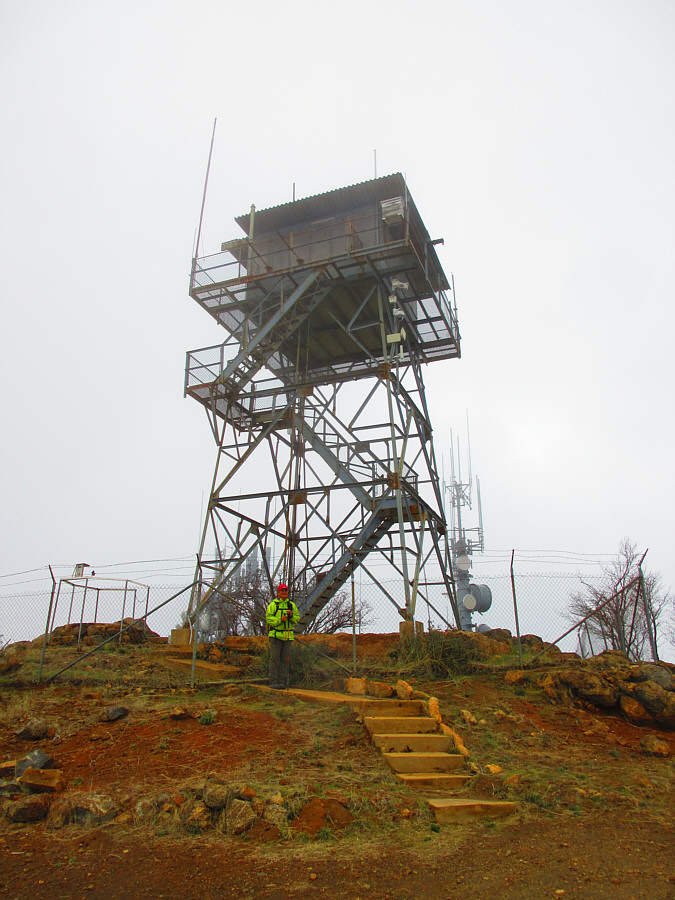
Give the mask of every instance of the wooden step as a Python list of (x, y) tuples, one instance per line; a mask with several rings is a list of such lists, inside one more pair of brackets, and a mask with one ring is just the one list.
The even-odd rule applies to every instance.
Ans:
[(409, 787), (416, 790), (431, 791), (451, 791), (460, 788), (469, 780), (470, 776), (461, 774), (408, 773), (400, 773), (395, 776)]
[(418, 734), (412, 733), (397, 734), (373, 734), (372, 739), (374, 744), (385, 753), (436, 752), (449, 752), (453, 747), (452, 737), (446, 735), (438, 734)]
[(510, 801), (500, 801), (457, 798), (449, 798), (447, 799), (428, 799), (428, 802), (437, 822), (441, 824), (470, 822), (478, 818), (487, 817), (494, 818), (509, 815), (515, 812), (515, 803)]
[(412, 717), (423, 716), (427, 712), (422, 701), (406, 701), (395, 699), (390, 700), (386, 699), (377, 700), (358, 699), (348, 701), (348, 705), (356, 712), (364, 716), (373, 717), (399, 717), (403, 716)]
[(404, 717), (372, 716), (365, 716), (364, 725), (370, 734), (410, 734), (431, 733), (436, 731), (437, 723), (434, 718), (422, 716)]
[(413, 773), (417, 774), (450, 772), (462, 767), (464, 762), (464, 757), (458, 754), (453, 754), (430, 752), (418, 752), (398, 753), (394, 752), (382, 754), (393, 771), (397, 773)]

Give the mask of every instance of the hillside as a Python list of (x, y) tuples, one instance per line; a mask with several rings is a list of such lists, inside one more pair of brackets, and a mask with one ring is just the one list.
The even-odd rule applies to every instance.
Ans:
[[(255, 680), (264, 665), (255, 642), (201, 648), (196, 690), (186, 687), (186, 655), (159, 643), (108, 645), (46, 684), (35, 686), (40, 648), (22, 645), (4, 651), (0, 679), (0, 896), (41, 898), (246, 897), (442, 898), (446, 897), (670, 898), (675, 896), (672, 783), (675, 696), (671, 666), (637, 668), (613, 653), (588, 663), (562, 654), (547, 653), (521, 668), (508, 641), (478, 642), (462, 649), (438, 637), (401, 650), (394, 636), (360, 636), (358, 675), (389, 684), (403, 677), (417, 693), (438, 698), (444, 721), (460, 734), (471, 755), (464, 765), (471, 777), (460, 796), (515, 800), (517, 812), (507, 818), (452, 825), (436, 825), (422, 794), (409, 789), (392, 774), (354, 711), (342, 702), (319, 702), (301, 691), (270, 692)], [(344, 691), (344, 668), (297, 649), (295, 677), (324, 692)], [(47, 677), (84, 653), (65, 641), (48, 649), (44, 670)], [(349, 668), (351, 642), (338, 637), (323, 642), (323, 652)], [(38, 757), (17, 787), (16, 762), (39, 750), (53, 761)]]

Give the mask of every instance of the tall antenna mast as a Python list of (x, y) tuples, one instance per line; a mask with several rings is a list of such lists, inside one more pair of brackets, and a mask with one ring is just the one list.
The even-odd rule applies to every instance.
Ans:
[(214, 118), (213, 130), (211, 140), (206, 174), (200, 214), (199, 224), (196, 243), (195, 258), (199, 257), (200, 244), (203, 218), (209, 176), (216, 129), (217, 118)]

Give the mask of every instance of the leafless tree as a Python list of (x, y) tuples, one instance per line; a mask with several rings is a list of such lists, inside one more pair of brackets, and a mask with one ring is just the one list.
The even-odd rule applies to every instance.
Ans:
[[(206, 607), (204, 619), (200, 624), (202, 639), (208, 636), (212, 639), (221, 640), (230, 635), (267, 635), (265, 613), (271, 599), (268, 582), (262, 570), (251, 573), (235, 577), (216, 591)], [(346, 590), (342, 590), (333, 596), (307, 627), (308, 632), (334, 633), (352, 629), (352, 606)], [(371, 609), (366, 601), (360, 600), (356, 603), (356, 627), (360, 632), (370, 621)]]
[(643, 570), (641, 579), (639, 569), (640, 555), (635, 544), (627, 538), (623, 538), (616, 559), (602, 571), (604, 577), (600, 586), (585, 584), (584, 589), (571, 597), (568, 608), (568, 617), (575, 622), (588, 617), (584, 627), (591, 646), (596, 652), (599, 648), (622, 650), (630, 659), (639, 660), (650, 654), (650, 629), (656, 643), (663, 611), (672, 599), (668, 592), (663, 590), (660, 575)]

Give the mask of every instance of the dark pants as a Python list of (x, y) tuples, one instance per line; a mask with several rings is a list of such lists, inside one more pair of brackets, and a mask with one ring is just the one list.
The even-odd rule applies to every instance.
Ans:
[(288, 684), (291, 650), (293, 641), (287, 640), (283, 640), (270, 636), (269, 641), (270, 648), (269, 671), (269, 683), (271, 688), (286, 688)]

